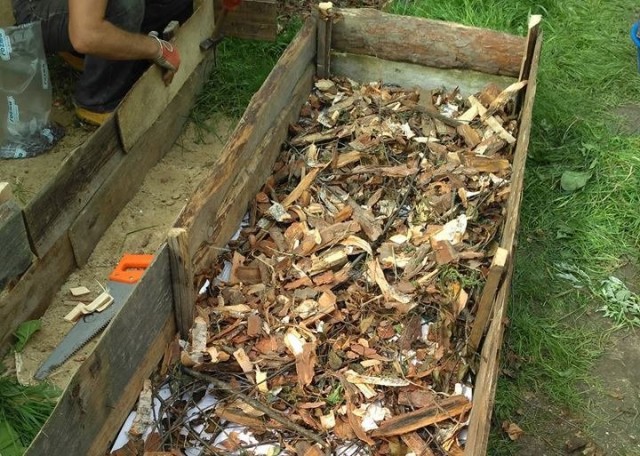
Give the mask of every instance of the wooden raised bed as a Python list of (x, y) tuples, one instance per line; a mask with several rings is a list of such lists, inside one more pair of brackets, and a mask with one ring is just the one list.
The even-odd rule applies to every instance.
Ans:
[[(500, 244), (510, 255), (503, 274), (493, 278), (498, 288), (490, 310), (490, 325), (483, 342), (465, 453), (471, 455), (486, 454), (513, 263), (512, 259), (517, 231), (542, 35), (537, 26), (532, 27), (526, 39), (501, 33), (442, 22), (396, 16), (374, 10), (334, 10), (335, 22), (310, 17), (286, 50), (262, 87), (254, 96), (217, 162), (187, 203), (166, 243), (156, 253), (154, 262), (127, 303), (110, 325), (69, 385), (52, 415), (28, 451), (30, 455), (53, 454), (90, 455), (104, 454), (135, 401), (144, 381), (154, 371), (167, 345), (179, 330), (185, 338), (193, 321), (195, 290), (239, 225), (249, 203), (268, 177), (291, 123), (295, 120), (312, 87), (315, 75), (337, 74), (361, 80), (380, 80), (408, 84), (395, 76), (410, 77), (413, 84), (430, 90), (435, 85), (460, 85), (463, 92), (469, 93), (491, 81), (504, 86), (520, 78), (529, 81), (519, 101), (519, 130), (513, 163), (510, 195)], [(73, 438), (65, 437), (72, 430)]]
[[(214, 21), (214, 2), (200, 0), (195, 3), (194, 15), (179, 28), (176, 39), (182, 53), (182, 66), (171, 85), (165, 88), (160, 76), (160, 69), (153, 66), (142, 76), (123, 101), (114, 115), (66, 158), (51, 181), (21, 209), (13, 202), (0, 200), (0, 314), (0, 353), (6, 350), (12, 334), (21, 322), (41, 316), (49, 305), (52, 297), (73, 270), (85, 264), (102, 235), (142, 183), (142, 178), (169, 150), (182, 130), (196, 97), (213, 67), (213, 52), (200, 52), (197, 44), (212, 33)], [(234, 36), (271, 40), (275, 39), (276, 7), (274, 0), (248, 0), (228, 18), (242, 30), (251, 29)], [(144, 105), (144, 114), (138, 110)]]

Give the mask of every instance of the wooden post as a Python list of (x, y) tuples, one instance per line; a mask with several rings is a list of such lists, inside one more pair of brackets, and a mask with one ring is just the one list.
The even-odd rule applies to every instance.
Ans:
[(319, 78), (326, 78), (330, 77), (330, 62), (331, 42), (333, 15), (331, 3), (321, 3), (318, 5), (317, 16), (317, 68), (316, 73)]
[(469, 349), (474, 352), (479, 348), (481, 338), (484, 334), (489, 318), (500, 281), (502, 277), (509, 254), (507, 250), (503, 248), (498, 248), (494, 256), (485, 285), (483, 289), (469, 339)]
[(196, 299), (193, 281), (193, 269), (189, 252), (188, 235), (187, 230), (183, 228), (172, 228), (169, 232), (167, 241), (169, 250), (170, 263), (175, 315), (178, 329), (182, 339), (187, 340), (189, 336), (189, 332), (194, 320), (195, 299)]

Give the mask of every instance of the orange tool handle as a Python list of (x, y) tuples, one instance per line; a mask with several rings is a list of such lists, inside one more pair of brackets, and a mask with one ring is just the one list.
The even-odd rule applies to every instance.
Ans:
[(111, 273), (108, 278), (112, 281), (127, 283), (132, 284), (137, 282), (142, 276), (153, 260), (153, 255), (137, 254), (125, 254), (115, 268)]

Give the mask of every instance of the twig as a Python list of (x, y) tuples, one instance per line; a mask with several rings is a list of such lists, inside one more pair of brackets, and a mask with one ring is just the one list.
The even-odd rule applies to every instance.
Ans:
[(182, 369), (184, 373), (195, 378), (211, 383), (215, 387), (228, 393), (237, 396), (249, 405), (265, 414), (288, 429), (301, 435), (304, 437), (317, 443), (323, 448), (328, 448), (327, 443), (318, 436), (305, 428), (293, 422), (280, 413), (232, 387), (232, 386), (225, 382), (208, 375), (183, 367)]

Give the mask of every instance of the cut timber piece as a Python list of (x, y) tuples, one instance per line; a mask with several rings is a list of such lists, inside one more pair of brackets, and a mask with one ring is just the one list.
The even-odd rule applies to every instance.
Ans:
[(103, 310), (111, 304), (114, 300), (112, 296), (107, 292), (103, 292), (89, 304), (85, 306), (84, 313), (90, 313)]
[(325, 3), (318, 6), (317, 15), (317, 69), (316, 73), (319, 78), (329, 78), (331, 74), (330, 61), (331, 55), (331, 42), (333, 18), (333, 9), (330, 3)]
[(415, 63), (426, 66), (441, 68), (469, 69), (486, 73), (517, 77), (520, 69), (524, 39), (508, 34), (439, 21), (390, 14), (371, 9), (337, 9), (336, 13), (341, 18), (333, 24), (332, 45), (334, 50), (359, 54), (372, 55), (388, 60)]
[(517, 140), (506, 130), (505, 130), (498, 120), (493, 116), (486, 116), (487, 110), (480, 102), (480, 101), (473, 96), (470, 96), (468, 99), (472, 105), (477, 106), (478, 111), (483, 120), (495, 133), (499, 135), (501, 139), (505, 140), (508, 144), (514, 144)]
[(130, 152), (133, 147), (166, 109), (170, 102), (174, 98), (205, 56), (196, 44), (211, 36), (214, 24), (213, 5), (212, 1), (204, 1), (188, 20), (180, 28), (175, 39), (175, 45), (180, 50), (181, 56), (180, 68), (169, 85), (165, 86), (162, 77), (162, 71), (159, 66), (153, 65), (144, 73), (125, 97), (117, 109), (116, 116), (120, 136), (125, 152)]
[(4, 290), (5, 285), (22, 274), (28, 269), (32, 262), (33, 255), (30, 248), (28, 236), (21, 209), (15, 201), (11, 200), (0, 204), (0, 291)]
[(491, 311), (493, 307), (494, 299), (508, 259), (509, 253), (505, 248), (498, 248), (494, 256), (477, 308), (476, 315), (468, 341), (469, 346), (472, 351), (477, 351), (481, 339), (484, 334)]
[(483, 117), (487, 116), (492, 115), (499, 110), (502, 110), (510, 100), (514, 98), (516, 94), (517, 94), (526, 86), (527, 82), (526, 80), (522, 80), (514, 83), (509, 86), (500, 93), (490, 104), (487, 111)]
[(415, 411), (396, 416), (383, 422), (378, 429), (373, 430), (370, 435), (374, 437), (387, 437), (405, 434), (439, 422), (456, 418), (471, 409), (472, 405), (465, 397), (461, 395), (449, 397), (430, 406), (416, 410)]
[(183, 340), (187, 340), (190, 328), (194, 320), (196, 296), (195, 295), (193, 269), (191, 262), (191, 254), (189, 253), (188, 234), (186, 230), (182, 228), (172, 228), (169, 232), (167, 240), (169, 250), (176, 320), (178, 329)]
[[(469, 418), (468, 438), (465, 450), (465, 456), (486, 456), (490, 432), (500, 361), (499, 355), (502, 345), (509, 292), (514, 262), (510, 260), (503, 284), (498, 293), (494, 306), (494, 314), (489, 327), (480, 358), (480, 364), (474, 390), (474, 405)], [(543, 35), (542, 31), (531, 38), (527, 47), (527, 54), (531, 51), (530, 66), (523, 72), (522, 79), (527, 79), (528, 83), (522, 105), (518, 138), (514, 154), (511, 187), (507, 209), (507, 214), (502, 237), (501, 246), (510, 252), (513, 252), (516, 234), (518, 230), (520, 209), (523, 192), (525, 166), (530, 136), (534, 103), (537, 85), (536, 78), (539, 64)]]
[[(237, 37), (235, 38), (262, 40), (267, 41), (275, 41), (277, 34), (277, 10), (278, 6), (275, 0), (243, 0), (241, 4), (233, 11), (229, 12), (225, 20), (223, 32), (224, 36)], [(222, 0), (215, 0), (215, 17), (218, 18), (222, 7)]]
[(68, 322), (74, 323), (76, 321), (83, 315), (84, 315), (84, 310), (85, 306), (83, 303), (79, 303), (69, 312), (64, 316), (64, 320)]
[(460, 136), (462, 136), (466, 144), (470, 148), (475, 148), (482, 140), (482, 139), (476, 130), (472, 127), (466, 124), (462, 124), (457, 127), (457, 131)]
[[(78, 370), (65, 390), (52, 414), (25, 454), (27, 456), (58, 455), (99, 455), (106, 454), (116, 434), (138, 397), (145, 379), (149, 378), (175, 334), (169, 261), (167, 249), (164, 245), (154, 256), (154, 260), (134, 289), (130, 297), (102, 335), (98, 344)], [(69, 428), (77, 431), (73, 439), (58, 437), (69, 434)]]
[(421, 438), (417, 432), (412, 432), (405, 434), (401, 435), (400, 438), (415, 455), (426, 456), (435, 456), (431, 450), (426, 442)]

